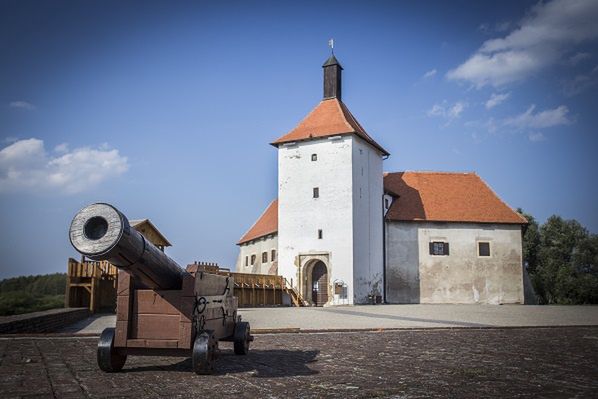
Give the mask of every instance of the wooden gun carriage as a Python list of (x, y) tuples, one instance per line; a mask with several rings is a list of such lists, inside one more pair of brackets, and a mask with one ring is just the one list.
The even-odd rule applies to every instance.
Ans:
[(233, 341), (235, 355), (247, 355), (252, 339), (249, 323), (241, 321), (241, 317), (237, 315), (237, 298), (233, 296), (234, 283), (232, 277), (212, 274), (197, 270), (192, 264), (185, 271), (163, 252), (152, 244), (141, 234), (130, 227), (128, 220), (121, 212), (109, 204), (97, 203), (85, 207), (75, 215), (69, 230), (70, 241), (76, 250), (92, 260), (106, 260), (119, 268), (117, 295), (117, 313), (116, 328), (107, 328), (102, 332), (98, 345), (97, 358), (100, 369), (109, 373), (122, 370), (128, 355), (156, 355), (191, 356), (193, 370), (199, 374), (209, 374), (213, 372), (218, 350), (218, 341)]

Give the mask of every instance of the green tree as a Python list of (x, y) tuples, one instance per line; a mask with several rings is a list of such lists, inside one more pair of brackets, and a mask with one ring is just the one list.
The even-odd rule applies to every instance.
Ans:
[(597, 250), (597, 236), (591, 234), (575, 220), (565, 220), (558, 216), (553, 215), (539, 228), (540, 241), (537, 253), (537, 263), (535, 267), (533, 281), (537, 290), (536, 294), (540, 296), (545, 303), (570, 304), (597, 303), (598, 299)]
[(516, 211), (523, 216), (528, 222), (523, 235), (523, 259), (527, 267), (528, 272), (532, 275), (535, 273), (537, 265), (537, 256), (540, 244), (540, 238), (539, 225), (533, 216), (524, 212), (520, 207)]

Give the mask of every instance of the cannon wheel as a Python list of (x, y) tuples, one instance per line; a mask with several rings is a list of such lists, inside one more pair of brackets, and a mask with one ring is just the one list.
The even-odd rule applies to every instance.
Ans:
[(126, 362), (127, 356), (119, 353), (114, 347), (115, 328), (106, 328), (102, 333), (98, 342), (97, 357), (98, 364), (100, 369), (105, 372), (116, 372), (121, 370)]
[(250, 326), (248, 322), (237, 322), (235, 326), (234, 335), (234, 351), (236, 355), (248, 355), (250, 340), (251, 342)]
[(218, 342), (216, 339), (213, 331), (207, 330), (197, 336), (193, 345), (192, 358), (192, 365), (193, 371), (197, 374), (212, 374), (213, 372), (218, 350)]

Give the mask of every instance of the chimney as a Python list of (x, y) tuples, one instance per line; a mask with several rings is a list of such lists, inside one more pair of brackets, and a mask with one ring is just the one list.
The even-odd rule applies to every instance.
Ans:
[(324, 99), (336, 98), (341, 101), (341, 72), (343, 68), (333, 54), (328, 59), (323, 65), (324, 75)]

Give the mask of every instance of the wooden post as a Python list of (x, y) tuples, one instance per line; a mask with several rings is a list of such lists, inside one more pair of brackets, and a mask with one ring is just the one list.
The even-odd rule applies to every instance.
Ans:
[(72, 267), (70, 258), (67, 262), (67, 276), (66, 280), (65, 301), (65, 308), (71, 307), (70, 306), (70, 294)]

